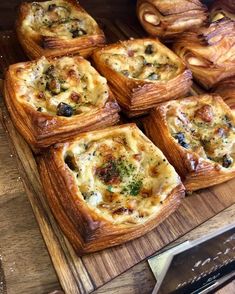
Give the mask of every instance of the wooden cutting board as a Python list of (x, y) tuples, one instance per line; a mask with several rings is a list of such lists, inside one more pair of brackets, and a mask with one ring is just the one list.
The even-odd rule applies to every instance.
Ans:
[[(58, 226), (45, 200), (42, 189), (37, 169), (36, 161), (30, 149), (23, 139), (17, 132), (12, 123), (3, 101), (0, 101), (1, 107), (0, 114), (1, 120), (6, 130), (15, 153), (22, 179), (24, 183), (25, 189), (34, 212), (57, 274), (62, 286), (66, 293), (88, 293), (104, 284), (181, 236), (220, 212), (235, 203), (235, 196), (234, 194), (235, 180), (207, 189), (200, 191), (184, 199), (179, 209), (157, 228), (140, 238), (122, 245), (82, 257), (78, 257), (65, 237)], [(2, 32), (0, 35), (0, 70), (3, 76), (5, 68), (10, 64), (27, 59), (22, 52), (13, 32)], [(128, 24), (122, 20), (111, 21), (107, 19), (100, 19), (105, 31), (108, 41), (112, 42), (125, 39), (129, 37), (137, 37), (143, 35), (143, 31), (136, 23)]]

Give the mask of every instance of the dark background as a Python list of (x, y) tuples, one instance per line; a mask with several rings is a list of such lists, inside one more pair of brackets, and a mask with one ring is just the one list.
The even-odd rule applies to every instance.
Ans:
[[(80, 4), (89, 11), (91, 6), (94, 6), (94, 3), (97, 3), (96, 14), (92, 14), (93, 16), (98, 18), (100, 17), (104, 17), (108, 16), (109, 19), (111, 15), (115, 18), (124, 18), (135, 17), (135, 6), (136, 0), (79, 0)], [(24, 1), (18, 0), (0, 0), (0, 30), (5, 30), (13, 28), (17, 13), (17, 8), (19, 4)], [(206, 1), (202, 1), (208, 3), (214, 0), (208, 0)], [(123, 7), (125, 7), (125, 13), (123, 13)]]
[[(104, 17), (108, 16), (109, 19), (111, 15), (115, 18), (125, 18), (130, 17), (130, 11), (133, 11), (133, 15), (132, 13), (131, 16), (135, 17), (135, 8), (136, 0), (80, 0), (79, 2), (89, 13), (90, 7), (94, 7), (94, 3), (97, 3), (96, 13), (91, 16), (98, 17)], [(18, 7), (21, 2), (34, 2), (32, 1), (10, 0), (0, 0), (0, 30), (4, 30), (13, 29), (14, 25), (17, 14)], [(126, 13), (123, 13), (123, 7), (125, 8)]]

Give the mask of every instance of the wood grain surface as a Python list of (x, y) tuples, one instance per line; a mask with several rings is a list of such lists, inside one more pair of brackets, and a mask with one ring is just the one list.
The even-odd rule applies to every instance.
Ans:
[[(38, 252), (36, 248), (44, 248), (39, 233), (35, 234), (35, 220), (29, 217), (27, 223), (25, 218), (29, 205), (25, 197), (24, 190), (25, 189), (31, 204), (62, 287), (68, 293), (88, 293), (101, 286), (130, 268), (134, 265), (142, 261), (136, 268), (136, 271), (129, 272), (133, 278), (133, 282), (139, 286), (134, 287), (136, 292), (129, 292), (133, 284), (130, 283), (131, 279), (128, 273), (121, 275), (118, 279), (125, 278), (117, 283), (118, 287), (115, 291), (115, 284), (105, 286), (97, 291), (101, 293), (148, 293), (154, 282), (150, 272), (143, 270), (146, 266), (144, 259), (212, 217), (230, 207), (234, 203), (234, 180), (222, 185), (198, 192), (185, 199), (177, 212), (170, 217), (156, 229), (144, 236), (126, 244), (97, 253), (78, 258), (57, 225), (44, 198), (38, 174), (35, 160), (29, 148), (12, 124), (5, 106), (1, 102), (1, 119), (11, 143), (12, 150), (9, 150), (9, 157), (0, 153), (0, 157), (7, 168), (0, 171), (0, 180), (7, 172), (8, 185), (2, 184), (0, 199), (0, 204), (4, 205), (5, 215), (0, 215), (0, 221), (6, 219), (8, 214), (7, 206), (9, 202), (9, 209), (14, 209), (17, 215), (21, 209), (22, 220), (18, 218), (17, 224), (12, 219), (0, 223), (0, 228), (4, 233), (4, 243), (3, 262), (9, 264), (4, 273), (7, 277), (7, 283), (16, 285), (10, 293), (36, 293), (30, 288), (33, 284), (37, 289), (37, 293), (46, 293), (59, 287), (54, 273), (46, 274), (48, 265), (50, 261), (45, 251)], [(130, 18), (127, 25), (124, 12), (123, 18), (116, 19), (117, 12), (113, 20), (99, 18), (110, 42), (129, 37), (137, 37), (143, 34), (142, 29), (135, 23), (131, 24)], [(6, 65), (27, 59), (19, 48), (13, 32), (2, 32), (0, 36), (0, 70), (3, 75)], [(41, 257), (45, 262), (45, 267), (42, 274), (34, 269), (35, 276), (27, 276), (19, 268), (32, 257), (32, 266), (36, 268), (38, 263), (42, 268)], [(35, 250), (27, 252), (27, 248), (16, 246), (16, 242), (22, 239), (22, 245), (26, 234), (31, 234), (39, 238), (33, 238), (31, 243), (35, 244)], [(98, 18), (105, 6), (93, 7), (94, 13)], [(121, 292), (118, 289), (125, 279), (127, 280), (125, 291)], [(19, 256), (17, 262), (10, 256), (17, 256), (11, 253), (17, 248)], [(17, 169), (11, 164), (12, 160), (17, 162), (20, 174), (19, 178)], [(8, 230), (17, 232), (17, 241), (8, 232)], [(115, 5), (115, 9), (120, 9), (121, 2)], [(17, 278), (18, 273), (22, 273), (22, 279)], [(149, 281), (147, 289), (142, 287)], [(26, 290), (16, 292), (17, 288)], [(40, 247), (36, 246), (38, 242), (42, 243)], [(130, 7), (134, 7), (130, 0)], [(2, 136), (5, 135), (1, 128)], [(7, 147), (8, 143), (3, 140)], [(34, 281), (30, 284), (28, 280)], [(39, 288), (44, 289), (40, 292)], [(23, 180), (24, 188), (21, 181)], [(7, 223), (6, 228), (3, 226)]]
[[(151, 293), (155, 285), (155, 280), (147, 261), (142, 261), (137, 265), (119, 276), (102, 287), (93, 292), (95, 294), (110, 294), (108, 293), (116, 294), (123, 293), (134, 294)], [(235, 224), (235, 205), (233, 205), (222, 212), (183, 236), (164, 248), (165, 251), (169, 247), (175, 246), (179, 244), (188, 240), (195, 240), (204, 236), (209, 232), (211, 233), (215, 232), (220, 228)], [(235, 292), (235, 284), (233, 283), (228, 286), (229, 287), (219, 291), (218, 294), (229, 294)]]

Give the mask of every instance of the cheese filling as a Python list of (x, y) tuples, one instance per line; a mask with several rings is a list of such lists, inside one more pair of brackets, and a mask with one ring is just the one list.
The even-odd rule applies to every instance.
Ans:
[(76, 143), (64, 154), (65, 162), (70, 170), (73, 174), (82, 197), (90, 207), (107, 219), (119, 223), (136, 223), (143, 222), (161, 208), (162, 203), (171, 192), (180, 182), (180, 180), (174, 169), (167, 161), (163, 154), (151, 143), (145, 139), (141, 133), (128, 129), (128, 133), (121, 131), (116, 131), (112, 134), (95, 138), (86, 138)]
[(176, 63), (172, 61), (170, 56), (165, 52), (161, 52), (158, 47), (154, 42), (144, 40), (142, 44), (138, 43), (130, 43), (126, 47), (123, 43), (123, 47), (115, 48), (110, 49), (103, 52), (102, 57), (107, 65), (117, 72), (118, 72), (127, 77), (142, 80), (147, 80), (152, 82), (161, 81), (167, 81), (173, 78), (178, 75), (180, 70)]
[(80, 37), (86, 35), (92, 35), (97, 29), (97, 24), (94, 19), (84, 12), (73, 9), (73, 6), (69, 3), (64, 1), (52, 0), (53, 1), (39, 2), (33, 2), (31, 5), (31, 11), (26, 17), (23, 23), (24, 29), (44, 36), (53, 37), (58, 37), (66, 39), (72, 39)]
[(175, 101), (169, 104), (167, 115), (167, 123), (171, 134), (178, 143), (184, 148), (192, 151), (198, 154), (202, 158), (215, 162), (225, 168), (234, 168), (235, 164), (235, 123), (233, 115), (230, 113), (226, 113), (218, 101), (210, 99), (212, 101), (199, 101), (201, 100), (190, 102), (181, 101), (179, 102)]
[(109, 96), (107, 82), (105, 78), (101, 77), (95, 69), (91, 66), (89, 62), (81, 58), (64, 57), (59, 59), (48, 60), (44, 57), (43, 57), (37, 61), (29, 63), (26, 67), (19, 67), (17, 70), (17, 82), (19, 86), (19, 90), (17, 94), (20, 100), (31, 105), (36, 110), (40, 112), (46, 112), (50, 114), (68, 117), (88, 112), (104, 105)]

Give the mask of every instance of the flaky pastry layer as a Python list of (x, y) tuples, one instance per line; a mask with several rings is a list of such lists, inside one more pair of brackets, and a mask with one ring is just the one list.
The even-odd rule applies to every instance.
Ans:
[(10, 66), (7, 72), (5, 82), (5, 96), (6, 102), (14, 123), (19, 131), (34, 149), (43, 148), (64, 140), (78, 133), (88, 130), (110, 126), (118, 121), (118, 114), (119, 108), (110, 91), (105, 78), (101, 77), (95, 69), (90, 64), (90, 63), (81, 57), (43, 58), (29, 62), (18, 63)]
[(178, 37), (182, 32), (187, 31), (194, 30), (203, 25), (207, 19), (207, 10), (206, 6), (202, 4), (199, 0), (194, 1), (188, 0), (138, 0), (137, 5), (137, 14), (138, 18), (143, 27), (150, 35), (158, 37), (165, 39), (170, 39)]
[(113, 246), (140, 236), (155, 227), (176, 209), (184, 193), (184, 189), (178, 175), (159, 149), (133, 124), (127, 124), (80, 135), (68, 143), (58, 144), (39, 160), (39, 167), (44, 188), (55, 216), (79, 254), (95, 251), (108, 247)]
[(207, 187), (227, 181), (235, 176), (235, 119), (231, 110), (223, 101), (221, 97), (214, 95), (209, 95), (205, 94), (168, 102), (161, 105), (151, 112), (151, 117), (146, 119), (145, 126), (147, 133), (153, 141), (163, 152), (176, 169), (181, 176), (187, 190), (192, 191)]
[(156, 39), (146, 38), (144, 39), (137, 39), (116, 43), (95, 51), (93, 55), (93, 59), (96, 67), (107, 79), (124, 112), (129, 116), (134, 116), (146, 113), (153, 107), (159, 103), (168, 100), (184, 95), (188, 92), (191, 85), (191, 72), (187, 70), (184, 64), (175, 54)]
[(232, 20), (235, 20), (235, 2), (232, 0), (214, 0), (210, 8), (210, 20), (212, 21), (216, 21), (223, 18), (228, 18)]
[(235, 23), (228, 19), (221, 19), (211, 24), (205, 28), (199, 28), (197, 32), (188, 32), (183, 34), (176, 42), (173, 47), (173, 48), (177, 55), (183, 59), (191, 70), (195, 79), (205, 88), (208, 89), (212, 88), (215, 84), (227, 77), (231, 76), (235, 74)]
[(26, 3), (25, 2), (21, 4), (17, 21), (16, 28), (18, 38), (23, 48), (30, 59), (34, 59), (43, 56), (51, 57), (60, 56), (71, 54), (78, 54), (84, 57), (90, 56), (94, 49), (105, 43), (105, 39), (104, 34), (94, 19), (74, 0), (50, 0), (52, 1)]
[(235, 76), (233, 76), (219, 82), (216, 86), (212, 88), (211, 92), (213, 93), (217, 93), (222, 97), (225, 102), (232, 110), (233, 111), (235, 111)]

